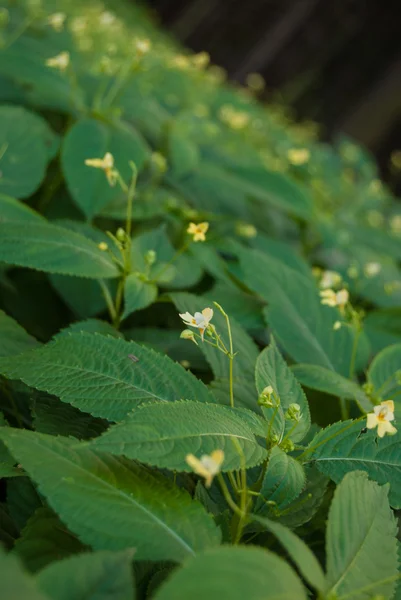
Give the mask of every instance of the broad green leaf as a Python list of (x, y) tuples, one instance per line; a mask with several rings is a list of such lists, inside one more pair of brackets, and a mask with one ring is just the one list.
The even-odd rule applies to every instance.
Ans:
[(0, 222), (11, 221), (18, 221), (42, 223), (46, 220), (38, 213), (18, 200), (0, 193)]
[(173, 176), (179, 179), (196, 169), (198, 166), (200, 158), (198, 148), (185, 132), (181, 132), (178, 127), (173, 126), (168, 135), (168, 157), (171, 164), (172, 172)]
[(356, 470), (365, 471), (371, 478), (381, 484), (390, 483), (389, 497), (391, 505), (395, 508), (401, 508), (401, 433), (376, 439), (376, 432), (360, 433), (366, 422), (345, 421), (334, 424), (324, 429), (317, 434), (308, 447), (307, 460), (313, 461), (322, 473), (328, 476), (338, 484), (346, 473)]
[(10, 553), (6, 554), (0, 545), (0, 576), (2, 597), (7, 600), (51, 600), (51, 598), (40, 591), (33, 577), (25, 571), (17, 557)]
[(250, 240), (251, 245), (254, 249), (258, 250), (266, 255), (271, 257), (284, 263), (286, 267), (290, 268), (303, 275), (311, 279), (313, 277), (311, 269), (308, 263), (301, 255), (300, 251), (288, 243), (274, 239), (262, 234), (258, 234), (256, 237)]
[(382, 350), (388, 346), (394, 344), (401, 342), (401, 307), (389, 308), (370, 312), (364, 321), (364, 327), (372, 347), (373, 352), (376, 353)]
[(388, 486), (382, 487), (368, 480), (366, 473), (356, 472), (347, 475), (336, 490), (329, 512), (326, 546), (327, 552), (327, 582), (326, 595), (335, 594), (338, 599), (351, 597), (357, 600), (363, 600), (378, 595), (390, 599), (395, 589), (398, 562), (397, 553), (397, 525), (387, 500)]
[(185, 401), (180, 402), (146, 405), (134, 411), (127, 421), (112, 427), (100, 437), (94, 440), (91, 445), (94, 449), (116, 455), (120, 455), (163, 468), (180, 471), (192, 471), (185, 460), (186, 454), (194, 454), (199, 457), (210, 454), (215, 450), (220, 449), (224, 451), (223, 471), (240, 470), (241, 456), (234, 445), (234, 439), (240, 445), (248, 467), (252, 467), (260, 463), (267, 455), (266, 450), (259, 444), (246, 420), (241, 418), (241, 413), (235, 412), (228, 407), (212, 404)]
[[(5, 478), (13, 478), (23, 474), (16, 466), (16, 462), (12, 455), (9, 452), (4, 444), (0, 441), (0, 479)], [(0, 411), (0, 426), (7, 426), (8, 424), (4, 417), (3, 413)]]
[(181, 561), (199, 551), (219, 543), (220, 535), (212, 519), (197, 502), (193, 501), (186, 492), (179, 490), (160, 475), (155, 475), (135, 464), (84, 448), (77, 442), (67, 438), (55, 437), (23, 430), (1, 428), (0, 435), (14, 456), (25, 468), (53, 509), (72, 532), (76, 534), (83, 543), (90, 545), (95, 549), (116, 550), (135, 547), (137, 560), (166, 560)]
[[(278, 447), (276, 446), (272, 448), (260, 491), (261, 496), (257, 499), (254, 510), (258, 514), (272, 516), (278, 511), (278, 514), (293, 502), (301, 493), (305, 486), (306, 482), (305, 472), (301, 464)], [(267, 505), (266, 502), (275, 502), (274, 507)]]
[[(278, 435), (280, 440), (287, 434), (293, 441), (299, 441), (303, 439), (307, 433), (310, 427), (310, 415), (308, 403), (304, 393), (302, 389), (291, 370), (282, 357), (273, 338), (270, 345), (264, 349), (257, 359), (255, 373), (256, 385), (259, 395), (268, 386), (272, 387), (275, 393), (279, 396), (280, 402), (279, 407), (263, 407), (262, 409), (266, 419), (272, 423), (272, 430)], [(295, 403), (299, 405), (300, 409), (300, 416), (298, 422), (286, 419), (285, 414), (290, 405)]]
[(50, 564), (37, 575), (37, 586), (54, 600), (135, 600), (131, 562), (132, 564), (133, 549), (120, 552), (99, 551), (94, 553), (84, 553)]
[(145, 308), (152, 304), (157, 299), (157, 286), (151, 283), (142, 280), (134, 274), (131, 274), (126, 278), (124, 292), (124, 310), (122, 318), (124, 319), (134, 312)]
[(333, 371), (318, 365), (299, 364), (291, 367), (292, 371), (300, 383), (305, 386), (331, 395), (356, 401), (358, 405), (363, 412), (368, 412), (372, 410), (372, 404), (360, 386), (356, 383), (348, 379)]
[(265, 517), (260, 517), (253, 514), (252, 518), (275, 536), (287, 552), (298, 568), (300, 572), (308, 583), (319, 592), (322, 594), (326, 586), (325, 575), (318, 561), (313, 553), (305, 543), (296, 535), (292, 531), (286, 527)]
[(90, 240), (76, 233), (50, 223), (0, 222), (0, 260), (11, 265), (26, 267), (46, 272), (92, 278), (109, 278), (118, 276), (118, 270), (107, 253), (103, 252)]
[(87, 320), (75, 322), (60, 331), (57, 335), (58, 337), (70, 335), (72, 333), (84, 332), (93, 334), (96, 333), (101, 334), (106, 336), (110, 336), (118, 338), (122, 338), (124, 337), (121, 332), (114, 328), (109, 322), (98, 319), (87, 319)]
[(367, 376), (368, 380), (374, 387), (374, 395), (383, 399), (394, 399), (396, 403), (400, 402), (398, 397), (401, 391), (401, 344), (395, 344), (384, 349), (374, 358), (369, 368)]
[(20, 531), (25, 527), (29, 519), (37, 509), (43, 506), (43, 502), (30, 479), (26, 477), (21, 477), (15, 478), (7, 482), (7, 504), (8, 510), (16, 525)]
[(92, 168), (85, 165), (85, 159), (102, 158), (108, 151), (114, 156), (115, 166), (128, 184), (132, 176), (132, 171), (129, 165), (130, 161), (134, 162), (139, 170), (150, 153), (146, 143), (134, 127), (127, 123), (119, 122), (109, 124), (93, 119), (84, 118), (76, 123), (69, 131), (63, 142), (61, 158), (63, 170), (70, 193), (87, 218), (91, 219), (100, 212), (102, 208), (117, 198), (124, 195), (118, 184), (112, 188), (108, 183), (104, 172), (100, 169)]
[(334, 331), (334, 323), (342, 320), (338, 309), (321, 305), (317, 289), (313, 282), (303, 275), (285, 267), (282, 263), (257, 251), (243, 249), (240, 260), (246, 283), (270, 304), (265, 311), (267, 322), (286, 351), (296, 362), (316, 364), (338, 372), (343, 375), (348, 375), (353, 345), (353, 335), (349, 327), (343, 327)]
[(263, 304), (253, 295), (243, 292), (236, 286), (231, 283), (217, 283), (213, 288), (206, 293), (205, 297), (213, 299), (225, 307), (225, 311), (242, 327), (248, 331), (263, 330), (265, 325), (262, 313)]
[(247, 195), (268, 204), (285, 211), (292, 215), (305, 219), (310, 218), (312, 209), (312, 200), (306, 187), (300, 183), (296, 183), (287, 176), (282, 173), (264, 170), (236, 167), (234, 172), (227, 174), (231, 182)]
[(41, 117), (19, 106), (0, 106), (0, 193), (20, 198), (26, 198), (36, 191), (44, 178), (52, 147), (56, 136)]
[[(10, 551), (13, 547), (15, 542), (19, 535), (18, 529), (16, 528), (15, 524), (6, 509), (6, 505), (0, 502), (0, 552), (3, 547)], [(0, 564), (1, 562), (1, 554), (0, 556)]]
[(213, 401), (213, 398), (203, 383), (182, 367), (168, 358), (134, 343), (97, 334), (81, 333), (74, 333), (67, 336), (62, 336), (38, 350), (30, 352), (17, 360), (7, 359), (0, 360), (0, 372), (7, 377), (13, 379), (20, 379), (32, 387), (59, 396), (63, 402), (67, 402), (83, 411), (111, 420), (121, 420), (134, 408), (146, 400), (171, 401), (182, 399), (195, 399), (199, 401)]
[(14, 547), (15, 552), (23, 562), (25, 567), (32, 572), (36, 572), (45, 567), (56, 559), (60, 559), (82, 551), (84, 547), (75, 536), (71, 534), (57, 516), (50, 509), (43, 507), (39, 507), (29, 519)]
[(16, 355), (39, 346), (39, 342), (25, 331), (17, 322), (1, 310), (0, 311), (0, 357)]
[[(177, 252), (168, 238), (166, 231), (166, 227), (164, 225), (141, 234), (132, 240), (131, 253), (131, 257), (132, 271), (137, 272), (148, 273), (148, 279), (158, 284), (173, 288), (190, 287), (194, 285), (201, 279), (203, 272), (202, 268), (199, 263), (188, 253), (181, 254), (177, 257)], [(149, 250), (156, 252), (156, 261), (149, 269), (146, 263), (145, 256)], [(173, 261), (172, 265), (169, 261)]]
[(62, 402), (56, 397), (43, 394), (37, 394), (33, 401), (32, 410), (33, 421), (35, 430), (41, 433), (45, 433), (51, 435), (57, 435), (70, 436), (79, 439), (90, 439), (99, 435), (106, 430), (108, 423), (107, 421), (92, 416), (87, 413), (82, 412), (73, 406)]
[(176, 571), (160, 588), (156, 593), (155, 600), (187, 600), (192, 597), (201, 600), (220, 600), (225, 597), (234, 600), (262, 600), (306, 600), (306, 593), (298, 577), (285, 561), (276, 555), (260, 548), (239, 546), (240, 547), (226, 547), (210, 550), (190, 560), (180, 569)]
[[(256, 408), (257, 394), (254, 383), (254, 368), (258, 353), (257, 347), (251, 338), (246, 332), (235, 320), (230, 317), (234, 351), (238, 353), (235, 358), (233, 367), (234, 381), (234, 386), (241, 390), (245, 385), (248, 390), (246, 394), (235, 394), (237, 403), (248, 408)], [(211, 307), (214, 311), (212, 322), (216, 328), (227, 348), (229, 343), (226, 320), (217, 308), (213, 306), (211, 299), (207, 300), (188, 293), (175, 293), (170, 295), (179, 313), (189, 312), (192, 314), (206, 307)], [(216, 379), (215, 383), (221, 392), (218, 401), (229, 405), (229, 360), (222, 352), (208, 344), (204, 343), (198, 345), (212, 369)]]

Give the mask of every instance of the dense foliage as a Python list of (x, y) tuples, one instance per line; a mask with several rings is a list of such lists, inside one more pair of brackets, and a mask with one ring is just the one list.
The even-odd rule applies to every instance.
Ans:
[(5, 600), (156, 599), (335, 599), (400, 598), (396, 510), (401, 508), (401, 433), (396, 429), (401, 409), (401, 208), (379, 179), (372, 157), (350, 140), (341, 137), (333, 146), (319, 142), (314, 124), (295, 125), (282, 107), (262, 105), (256, 97), (264, 82), (254, 74), (245, 90), (225, 84), (223, 70), (209, 64), (207, 54), (188, 55), (153, 25), (143, 8), (114, 1), (106, 8), (96, 0), (3, 0), (0, 16), (0, 432), (1, 521), (0, 581)]

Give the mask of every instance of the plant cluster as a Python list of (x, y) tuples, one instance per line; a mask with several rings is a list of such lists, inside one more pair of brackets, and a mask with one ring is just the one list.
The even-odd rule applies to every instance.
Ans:
[(223, 70), (210, 64), (207, 53), (189, 54), (159, 30), (142, 7), (115, 0), (107, 8), (97, 0), (6, 0), (0, 11), (0, 533), (0, 582), (4, 600), (132, 600), (229, 599), (350, 600), (401, 599), (396, 512), (401, 506), (401, 374), (401, 210), (366, 151), (344, 136), (331, 145), (320, 142), (314, 123), (296, 124), (286, 107), (262, 104), (257, 97), (265, 82), (252, 73), (245, 88), (226, 84)]

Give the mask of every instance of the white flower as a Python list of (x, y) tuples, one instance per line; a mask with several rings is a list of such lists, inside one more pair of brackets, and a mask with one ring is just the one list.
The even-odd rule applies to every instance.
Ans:
[(206, 239), (206, 231), (207, 233), (209, 227), (209, 223), (207, 222), (203, 222), (198, 224), (192, 223), (189, 224), (187, 231), (190, 235), (193, 235), (193, 241), (196, 242), (200, 241), (204, 242)]
[(342, 312), (348, 302), (349, 298), (349, 294), (346, 289), (342, 289), (337, 292), (331, 289), (325, 289), (320, 292), (321, 300), (321, 304), (326, 305), (332, 307), (339, 307)]
[(200, 460), (192, 454), (188, 454), (185, 459), (187, 463), (195, 473), (201, 476), (205, 479), (205, 487), (210, 488), (214, 477), (220, 472), (222, 464), (224, 460), (224, 452), (221, 450), (215, 450), (209, 455), (205, 455), (201, 456)]
[(48, 22), (51, 27), (56, 31), (59, 32), (63, 30), (64, 24), (66, 17), (65, 13), (62, 12), (58, 12), (53, 14), (48, 17)]
[(213, 309), (209, 308), (205, 308), (202, 312), (195, 312), (194, 316), (187, 312), (179, 315), (183, 321), (185, 325), (192, 327), (198, 328), (200, 332), (202, 340), (203, 341), (204, 337), (204, 333), (208, 326), (213, 316)]
[(376, 276), (381, 271), (381, 267), (380, 263), (376, 262), (368, 262), (364, 267), (364, 272), (366, 276), (366, 277), (370, 278)]
[(134, 43), (135, 48), (137, 52), (140, 56), (142, 56), (146, 54), (150, 51), (151, 47), (151, 43), (149, 39), (136, 39)]
[(333, 288), (339, 286), (342, 280), (342, 279), (341, 275), (337, 272), (329, 270), (327, 270), (323, 272), (323, 273), (319, 284), (322, 289)]
[(115, 15), (109, 11), (105, 11), (100, 15), (99, 20), (101, 24), (102, 25), (107, 26), (112, 24), (116, 19)]
[(381, 439), (386, 434), (393, 435), (398, 431), (391, 423), (394, 419), (394, 402), (391, 400), (385, 400), (380, 405), (373, 408), (374, 412), (367, 414), (367, 422), (366, 427), (373, 430), (376, 426), (378, 435)]
[(49, 67), (58, 69), (61, 71), (65, 71), (67, 68), (70, 62), (70, 56), (69, 52), (61, 52), (60, 54), (46, 60), (46, 65)]

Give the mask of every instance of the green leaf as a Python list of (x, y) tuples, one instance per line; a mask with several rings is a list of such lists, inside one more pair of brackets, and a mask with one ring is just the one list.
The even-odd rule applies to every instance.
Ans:
[(374, 385), (374, 394), (384, 400), (394, 398), (396, 404), (401, 403), (398, 397), (401, 391), (401, 344), (395, 344), (384, 349), (374, 358), (368, 370), (367, 376), (368, 382)]
[(170, 130), (168, 138), (168, 158), (171, 163), (172, 173), (174, 177), (180, 178), (195, 170), (198, 166), (200, 159), (198, 148), (185, 133), (180, 131), (177, 125)]
[[(301, 464), (278, 447), (274, 446), (271, 451), (267, 467), (260, 490), (261, 497), (257, 499), (254, 510), (257, 514), (273, 516), (276, 511), (280, 512), (286, 508), (296, 498), (300, 495), (305, 486), (306, 482), (305, 472)], [(266, 505), (266, 501), (275, 503), (274, 509)]]
[(401, 342), (401, 310), (400, 306), (395, 308), (389, 308), (370, 312), (364, 321), (364, 327), (372, 347), (373, 352), (376, 353), (390, 345)]
[(18, 477), (7, 482), (7, 505), (9, 513), (17, 527), (21, 530), (25, 527), (29, 519), (39, 507), (43, 507), (43, 502), (36, 490), (33, 484), (28, 477)]
[(38, 341), (27, 333), (17, 322), (1, 310), (0, 311), (0, 357), (17, 355), (40, 345)]
[(223, 471), (240, 470), (241, 458), (232, 440), (237, 441), (241, 448), (248, 467), (252, 467), (263, 461), (267, 456), (267, 452), (256, 440), (252, 430), (245, 419), (241, 419), (241, 413), (235, 412), (228, 407), (212, 404), (185, 401), (180, 402), (146, 405), (134, 411), (127, 422), (112, 427), (100, 437), (94, 440), (90, 445), (96, 450), (110, 453), (117, 456), (122, 455), (145, 463), (172, 470), (192, 472), (185, 460), (187, 453), (199, 456), (210, 453), (217, 449), (222, 449), (224, 453)]
[(102, 158), (109, 151), (114, 157), (115, 167), (128, 184), (132, 176), (132, 171), (129, 165), (130, 161), (134, 162), (139, 170), (150, 153), (146, 143), (138, 132), (131, 125), (121, 122), (108, 124), (92, 119), (84, 118), (76, 123), (69, 131), (63, 142), (61, 158), (63, 170), (70, 193), (87, 218), (91, 219), (100, 212), (102, 208), (124, 194), (118, 185), (110, 188), (104, 172), (100, 169), (92, 168), (85, 165), (85, 159)]
[(45, 218), (20, 201), (11, 197), (0, 194), (0, 222), (11, 221), (18, 221), (42, 223), (45, 222)]
[(124, 311), (122, 317), (124, 319), (134, 312), (145, 308), (152, 304), (156, 300), (158, 291), (156, 285), (141, 280), (134, 274), (130, 274), (126, 279), (124, 291)]
[(33, 572), (35, 572), (45, 567), (56, 559), (60, 559), (81, 551), (85, 548), (66, 528), (60, 520), (50, 509), (43, 507), (39, 507), (29, 519), (20, 536), (14, 546), (14, 551), (23, 562), (26, 568)]
[(33, 578), (22, 567), (19, 560), (11, 553), (6, 554), (0, 545), (0, 571), (1, 591), (4, 599), (11, 600), (50, 600), (50, 597), (42, 593), (38, 588)]
[(307, 582), (321, 594), (326, 586), (325, 576), (321, 566), (313, 553), (303, 541), (289, 529), (281, 524), (270, 520), (264, 517), (259, 517), (253, 514), (252, 518), (276, 537), (292, 559)]
[(390, 483), (389, 497), (391, 505), (395, 508), (401, 508), (401, 433), (376, 439), (376, 433), (372, 431), (361, 434), (361, 429), (365, 426), (364, 422), (345, 421), (333, 424), (319, 432), (309, 445), (308, 459), (314, 462), (320, 471), (338, 484), (348, 472), (356, 470), (366, 471), (370, 478), (381, 484)]
[(44, 178), (48, 162), (51, 157), (51, 149), (56, 137), (48, 126), (46, 122), (37, 115), (22, 107), (14, 106), (0, 106), (0, 193), (20, 198), (26, 198), (35, 192)]
[(356, 383), (330, 370), (318, 365), (299, 364), (291, 367), (292, 371), (300, 383), (304, 386), (338, 397), (349, 399), (356, 401), (362, 412), (368, 412), (372, 410), (372, 404), (360, 386)]
[(187, 562), (182, 568), (174, 572), (172, 576), (158, 590), (155, 595), (155, 600), (185, 600), (196, 597), (197, 600), (221, 600), (221, 598), (230, 598), (230, 600), (261, 600), (306, 600), (306, 593), (300, 581), (294, 572), (283, 559), (263, 549), (254, 547), (232, 547), (228, 546), (208, 551)]
[(52, 396), (48, 396), (44, 394), (38, 394), (34, 399), (32, 409), (34, 427), (37, 432), (53, 435), (57, 435), (70, 436), (79, 439), (90, 439), (99, 435), (105, 431), (108, 423), (103, 420), (82, 412), (69, 404), (64, 403)]
[(210, 402), (213, 398), (203, 383), (182, 367), (168, 358), (134, 343), (97, 334), (75, 333), (68, 336), (62, 336), (38, 350), (29, 352), (16, 360), (10, 358), (0, 360), (0, 372), (10, 379), (20, 379), (32, 387), (59, 396), (63, 402), (67, 402), (83, 411), (111, 420), (121, 420), (134, 408), (146, 400), (171, 401), (182, 399), (195, 399), (199, 401)]
[(131, 564), (134, 551), (130, 550), (119, 552), (100, 551), (93, 553), (82, 553), (77, 556), (73, 556), (51, 564), (41, 571), (37, 577), (38, 587), (55, 600), (134, 600), (133, 578)]
[(67, 327), (61, 330), (57, 335), (58, 337), (70, 335), (72, 333), (77, 333), (81, 332), (92, 333), (92, 334), (96, 333), (101, 334), (106, 336), (110, 336), (118, 338), (122, 338), (124, 337), (121, 332), (114, 328), (109, 322), (98, 319), (88, 319), (83, 321), (79, 321), (71, 324)]
[(287, 212), (291, 215), (306, 219), (311, 218), (312, 206), (312, 200), (305, 186), (300, 183), (296, 183), (287, 176), (281, 173), (267, 170), (262, 170), (247, 168), (236, 167), (234, 172), (227, 173), (227, 176), (234, 185), (249, 196), (267, 204), (283, 210)]
[(9, 449), (38, 485), (39, 490), (69, 529), (78, 536), (83, 543), (90, 545), (95, 549), (118, 550), (135, 547), (137, 560), (166, 560), (181, 561), (199, 551), (219, 543), (220, 535), (212, 519), (197, 502), (192, 501), (188, 494), (174, 486), (160, 475), (155, 475), (135, 464), (84, 448), (75, 441), (65, 438), (49, 436), (28, 431), (1, 428), (0, 435)]
[(327, 586), (326, 595), (335, 594), (338, 599), (351, 597), (357, 600), (371, 598), (376, 594), (390, 599), (395, 589), (398, 562), (397, 553), (397, 525), (387, 500), (388, 487), (379, 487), (376, 483), (369, 481), (366, 473), (356, 472), (347, 475), (336, 490), (329, 512), (326, 546), (327, 550)]
[(348, 375), (353, 345), (353, 334), (348, 326), (333, 330), (334, 323), (342, 318), (338, 309), (321, 305), (316, 286), (309, 278), (286, 267), (280, 262), (257, 251), (244, 249), (241, 253), (240, 260), (246, 283), (270, 304), (265, 311), (266, 318), (275, 335), (286, 351), (296, 362), (315, 364), (338, 372), (343, 375)]
[[(310, 427), (310, 415), (308, 403), (305, 395), (301, 387), (290, 369), (282, 357), (273, 338), (270, 345), (263, 350), (257, 359), (255, 372), (256, 386), (260, 395), (266, 386), (272, 386), (275, 393), (279, 396), (280, 402), (278, 408), (271, 407), (262, 409), (266, 419), (272, 423), (272, 431), (276, 432), (280, 439), (286, 435), (294, 441), (299, 441), (303, 439), (307, 433)], [(300, 409), (300, 417), (298, 422), (286, 419), (285, 414), (290, 405), (295, 403), (299, 405)]]
[(107, 253), (103, 252), (90, 240), (76, 233), (49, 223), (32, 223), (0, 222), (0, 260), (11, 265), (31, 268), (41, 271), (92, 278), (106, 278), (118, 276), (118, 270)]

